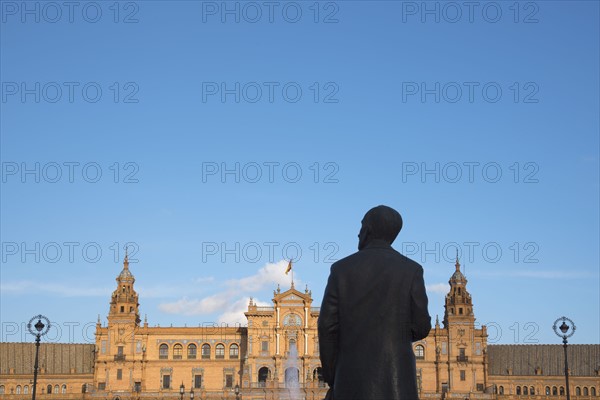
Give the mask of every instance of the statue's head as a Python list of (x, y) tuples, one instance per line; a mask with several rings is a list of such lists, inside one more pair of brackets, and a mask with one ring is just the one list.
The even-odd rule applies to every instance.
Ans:
[(382, 240), (391, 245), (403, 227), (403, 223), (401, 215), (391, 207), (380, 205), (369, 210), (365, 215), (362, 221), (362, 226), (358, 236), (359, 240), (358, 249), (361, 250), (370, 242), (377, 239)]

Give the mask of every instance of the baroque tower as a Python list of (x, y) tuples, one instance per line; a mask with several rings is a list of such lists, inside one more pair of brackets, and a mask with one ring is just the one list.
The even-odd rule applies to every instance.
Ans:
[(438, 343), (436, 347), (436, 360), (438, 368), (437, 375), (440, 379), (437, 386), (437, 390), (459, 393), (484, 392), (488, 386), (487, 379), (487, 330), (485, 326), (476, 327), (471, 294), (467, 290), (467, 280), (461, 269), (457, 253), (454, 272), (449, 279), (450, 288), (445, 298), (445, 308), (443, 322), (444, 326), (441, 330), (436, 320), (436, 326), (433, 331)]
[(138, 327), (140, 322), (139, 311), (138, 295), (134, 289), (135, 278), (129, 269), (128, 255), (126, 253), (123, 265), (123, 269), (116, 279), (117, 283), (117, 288), (113, 293), (111, 298), (109, 315), (108, 316), (109, 324), (133, 324)]
[(466, 397), (473, 393), (481, 393), (490, 389), (487, 380), (487, 326), (476, 326), (471, 295), (466, 289), (467, 279), (463, 273), (457, 256), (455, 264), (455, 269), (449, 280), (449, 291), (445, 297), (445, 308), (442, 328), (436, 316), (435, 324), (427, 338), (413, 344), (417, 363), (417, 380), (420, 393), (438, 393), (442, 396), (446, 393), (452, 393), (457, 396)]
[(443, 323), (446, 328), (450, 323), (468, 323), (473, 324), (475, 320), (471, 296), (466, 289), (467, 279), (460, 270), (460, 264), (457, 254), (455, 266), (455, 271), (449, 280), (450, 290), (446, 295), (445, 300), (445, 309)]
[(107, 327), (102, 325), (99, 319), (96, 329), (96, 364), (94, 370), (94, 379), (97, 384), (96, 390), (102, 391), (106, 390), (110, 393), (122, 393), (133, 390), (134, 392), (142, 390), (142, 381), (146, 344), (143, 340), (142, 330), (147, 328), (147, 323), (140, 327), (138, 295), (134, 288), (135, 279), (129, 268), (128, 256), (126, 251), (122, 270), (116, 278), (117, 286), (111, 296)]

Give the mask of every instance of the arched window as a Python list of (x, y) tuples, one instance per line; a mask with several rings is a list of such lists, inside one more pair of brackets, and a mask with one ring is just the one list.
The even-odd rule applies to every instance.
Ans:
[(239, 357), (239, 348), (238, 344), (235, 344), (235, 343), (231, 345), (229, 351), (229, 358), (232, 359), (238, 359)]
[(528, 395), (529, 391), (528, 393), (528, 388), (527, 386), (523, 386), (523, 395)]
[(516, 395), (521, 395), (521, 388), (522, 387), (518, 386), (516, 388)]
[(210, 354), (211, 352), (210, 345), (205, 343), (205, 344), (202, 345), (202, 359), (210, 359)]
[(545, 395), (550, 395), (551, 393), (550, 388), (551, 387), (547, 386), (545, 388)]
[(420, 345), (415, 346), (415, 358), (418, 360), (423, 360), (424, 358), (424, 346)]
[(47, 385), (47, 394), (52, 394), (52, 385)]
[(591, 396), (596, 396), (596, 389), (595, 387), (591, 387), (591, 388), (590, 392)]
[(21, 394), (21, 386), (19, 385), (16, 386), (16, 391), (15, 393), (17, 394)]
[(66, 394), (67, 392), (67, 388), (66, 384), (63, 384), (61, 388), (61, 392), (62, 394)]
[(59, 385), (55, 385), (54, 388), (54, 393), (56, 394), (60, 393), (59, 389)]
[(5, 394), (5, 387), (4, 385), (0, 385), (0, 394)]
[(532, 385), (530, 388), (530, 395), (535, 395), (535, 389)]
[(558, 395), (557, 387), (555, 386), (553, 386), (552, 389), (552, 395), (554, 396)]
[(584, 387), (583, 390), (583, 395), (585, 396), (589, 396), (589, 394), (588, 387)]
[(168, 359), (168, 345), (164, 343), (159, 346), (159, 359)]
[(29, 392), (29, 387), (28, 385), (24, 385), (23, 389), (23, 393), (26, 394), (30, 393)]
[(216, 359), (223, 359), (225, 356), (225, 346), (222, 344), (217, 344), (215, 349), (216, 353)]
[(564, 396), (565, 394), (565, 390), (563, 386), (560, 386), (559, 390), (559, 394), (560, 396)]
[(313, 374), (313, 380), (317, 381), (320, 383), (324, 383), (324, 379), (322, 373), (322, 368), (320, 367), (318, 367), (314, 369)]
[(83, 384), (81, 388), (81, 393), (86, 393), (87, 391), (87, 384)]
[(499, 386), (498, 391), (499, 394), (503, 395), (504, 393), (504, 388), (503, 386)]
[(194, 344), (189, 344), (187, 350), (187, 358), (190, 359), (196, 359), (197, 355), (197, 346)]
[(264, 387), (266, 386), (266, 382), (270, 374), (270, 372), (268, 368), (267, 367), (263, 367), (259, 369), (258, 374), (258, 379), (259, 387)]
[(178, 343), (173, 346), (173, 359), (182, 359), (183, 349), (182, 345)]
[(581, 389), (580, 387), (576, 387), (576, 396), (581, 396)]

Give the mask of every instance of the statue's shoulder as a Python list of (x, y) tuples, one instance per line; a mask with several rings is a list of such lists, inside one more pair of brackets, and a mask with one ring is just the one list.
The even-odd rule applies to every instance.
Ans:
[(408, 268), (412, 269), (416, 271), (422, 271), (423, 267), (419, 263), (408, 257), (398, 252), (403, 261), (403, 264)]
[(354, 253), (339, 260), (332, 264), (332, 270), (335, 269), (343, 268), (344, 266), (353, 265), (357, 263), (360, 259), (361, 258), (360, 251)]

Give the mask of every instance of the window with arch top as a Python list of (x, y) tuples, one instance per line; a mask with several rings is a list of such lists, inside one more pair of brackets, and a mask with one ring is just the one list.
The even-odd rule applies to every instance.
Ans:
[(229, 358), (232, 359), (238, 359), (239, 357), (239, 345), (235, 343), (233, 344), (231, 344), (229, 351)]
[(173, 359), (182, 359), (183, 350), (183, 346), (180, 344), (178, 343), (173, 346)]
[(268, 367), (261, 367), (258, 372), (258, 379), (259, 387), (265, 387), (266, 382), (270, 375), (270, 371), (269, 371)]
[(202, 359), (210, 359), (210, 355), (211, 351), (210, 345), (205, 343), (205, 344), (202, 345), (201, 349), (201, 353)]
[(322, 374), (322, 368), (320, 367), (318, 367), (314, 369), (313, 374), (313, 380), (320, 382), (318, 383), (323, 383), (325, 382)]
[(424, 358), (424, 346), (420, 345), (416, 345), (414, 349), (415, 353), (415, 358), (418, 360), (423, 360)]
[(196, 345), (192, 343), (193, 344), (189, 344), (187, 350), (187, 358), (190, 359), (196, 359), (197, 351), (197, 347)]
[(222, 344), (217, 344), (215, 350), (216, 357), (217, 359), (221, 359), (225, 358), (225, 346)]
[(159, 359), (168, 359), (168, 345), (164, 343), (159, 346)]

